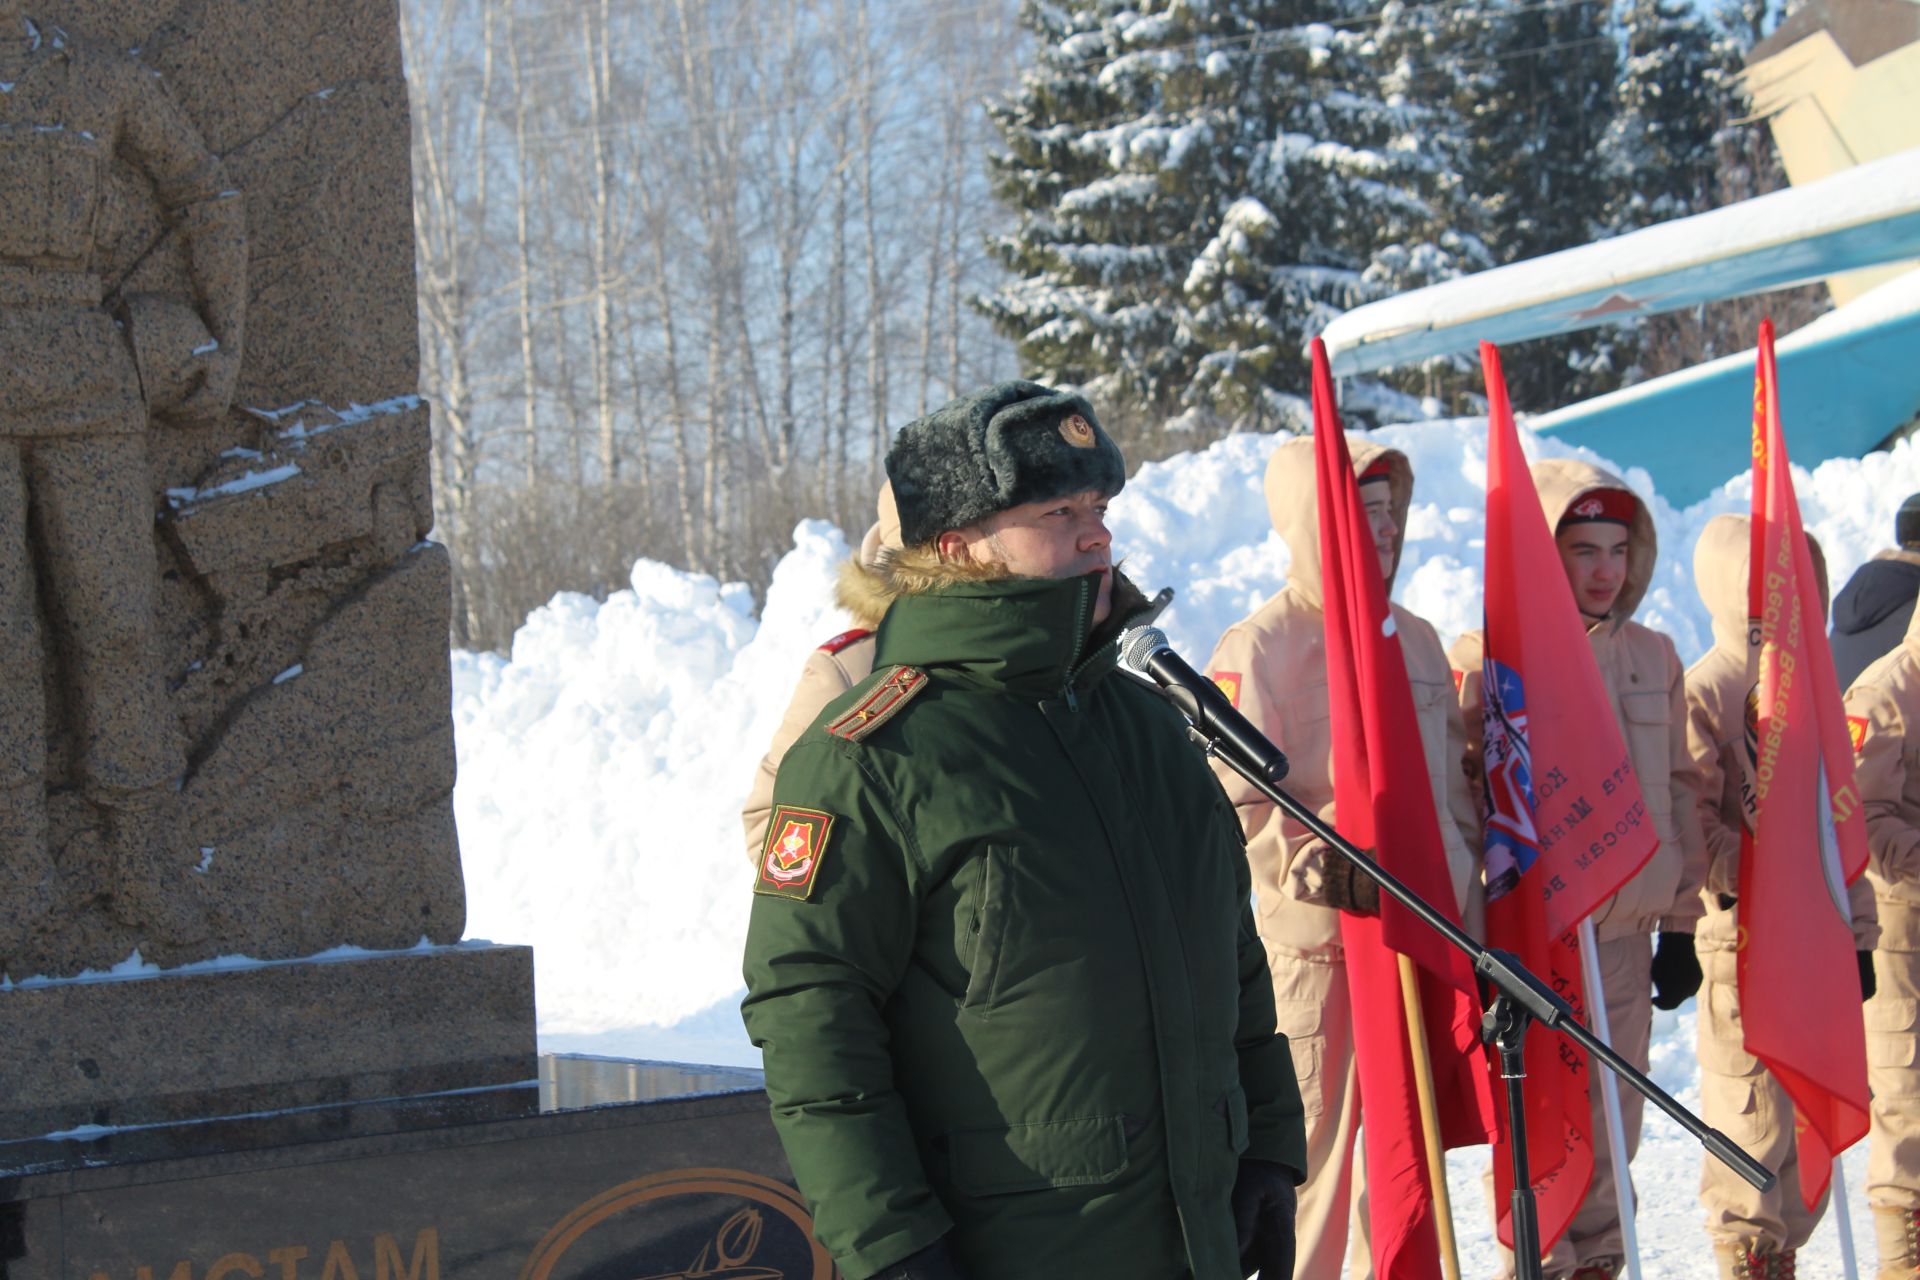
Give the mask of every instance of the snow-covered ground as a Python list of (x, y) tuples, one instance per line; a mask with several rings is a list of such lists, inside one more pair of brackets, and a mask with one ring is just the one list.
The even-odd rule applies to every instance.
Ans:
[[(829, 600), (836, 563), (848, 553), (848, 536), (824, 522), (801, 523), (757, 620), (747, 588), (641, 561), (627, 590), (604, 602), (563, 594), (530, 617), (510, 657), (453, 655), (460, 780), (455, 795), (469, 900), (469, 936), (535, 946), (542, 1049), (757, 1066), (738, 1019), (739, 959), (750, 895), (738, 810), (807, 651), (849, 624)], [(1236, 435), (1204, 451), (1145, 466), (1113, 504), (1111, 524), (1130, 576), (1149, 590), (1171, 584), (1178, 595), (1160, 625), (1197, 666), (1226, 627), (1283, 584), (1289, 555), (1267, 520), (1261, 481), (1273, 438)], [(1396, 598), (1434, 623), (1446, 642), (1479, 624), (1485, 449), (1482, 420), (1394, 426), (1376, 434), (1410, 455), (1418, 478)], [(1824, 546), (1835, 586), (1890, 539), (1895, 508), (1920, 486), (1920, 449), (1904, 443), (1893, 451), (1795, 473), (1804, 518)], [(1635, 1174), (1644, 1204), (1641, 1231), (1648, 1276), (1711, 1277), (1697, 1199), (1699, 1148), (1665, 1118), (1651, 1118)], [(1711, 644), (1709, 621), (1691, 582), (1691, 548), (1710, 516), (1747, 507), (1750, 482), (1744, 470), (1706, 500), (1680, 512), (1652, 497), (1663, 557), (1639, 619), (1670, 634), (1688, 663)], [(1478, 1185), (1483, 1152), (1455, 1153), (1451, 1169), (1466, 1275), (1491, 1275), (1493, 1258)], [(1654, 1075), (1683, 1102), (1698, 1103), (1692, 1007), (1655, 1017)], [(1831, 1217), (1804, 1256), (1801, 1274), (1812, 1280), (1840, 1275)], [(1871, 1260), (1862, 1146), (1846, 1162), (1859, 1246)], [(1532, 453), (1595, 455), (1523, 433)], [(1645, 495), (1646, 474), (1629, 470), (1626, 479)]]

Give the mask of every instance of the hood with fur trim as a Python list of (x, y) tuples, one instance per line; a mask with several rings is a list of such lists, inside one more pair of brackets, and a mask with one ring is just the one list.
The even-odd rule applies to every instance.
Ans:
[[(1002, 565), (944, 561), (931, 543), (902, 549), (885, 549), (872, 565), (853, 558), (843, 563), (835, 590), (836, 602), (860, 619), (871, 618), (875, 627), (893, 603), (904, 596), (929, 593), (956, 584), (998, 581), (1012, 577)], [(1115, 565), (1110, 616), (1116, 618), (1147, 604), (1146, 597)]]
[[(1744, 660), (1746, 654), (1749, 612), (1748, 588), (1751, 532), (1750, 516), (1726, 512), (1709, 520), (1696, 543), (1693, 559), (1696, 588), (1709, 612), (1716, 646)], [(1818, 541), (1809, 533), (1807, 539), (1823, 610), (1827, 602), (1828, 592), (1824, 554)]]
[(886, 559), (899, 551), (902, 541), (900, 520), (890, 481), (882, 484), (876, 503), (876, 521), (867, 531), (855, 555), (841, 566), (834, 592), (835, 603), (852, 614), (862, 627), (868, 630), (877, 629), (889, 602), (877, 585), (878, 575), (882, 573)]
[(1598, 489), (1619, 489), (1635, 497), (1635, 513), (1629, 528), (1627, 580), (1606, 621), (1614, 626), (1631, 618), (1648, 590), (1657, 560), (1657, 535), (1645, 502), (1618, 475), (1574, 458), (1552, 458), (1535, 461), (1530, 468), (1550, 534), (1556, 532), (1562, 519), (1582, 497)]
[[(1270, 519), (1292, 553), (1287, 582), (1317, 606), (1323, 600), (1314, 445), (1311, 436), (1298, 436), (1283, 441), (1270, 456), (1264, 484)], [(1406, 456), (1359, 433), (1348, 432), (1347, 441), (1356, 477), (1384, 459), (1388, 464), (1392, 515), (1397, 529), (1394, 545), (1394, 564), (1396, 573), (1404, 545), (1406, 524), (1414, 482), (1412, 467)], [(1391, 574), (1386, 585), (1391, 593)]]

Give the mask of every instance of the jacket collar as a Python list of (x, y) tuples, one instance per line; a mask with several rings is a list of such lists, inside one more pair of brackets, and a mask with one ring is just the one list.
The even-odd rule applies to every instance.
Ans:
[(1139, 591), (1116, 570), (1109, 618), (1096, 628), (1091, 619), (1099, 585), (1096, 573), (1064, 579), (1013, 578), (959, 581), (896, 598), (878, 630), (875, 666), (903, 665), (940, 670), (985, 687), (1041, 700), (1064, 696), (1072, 701), (1092, 688), (1117, 666), (1119, 633), (1151, 610)]

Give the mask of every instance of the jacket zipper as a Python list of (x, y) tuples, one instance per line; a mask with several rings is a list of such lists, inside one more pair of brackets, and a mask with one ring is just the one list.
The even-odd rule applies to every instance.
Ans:
[[(1091, 601), (1083, 590), (1076, 611), (1076, 648), (1070, 660), (1063, 689), (1063, 696), (1069, 710), (1077, 712), (1079, 708), (1074, 686), (1078, 676), (1097, 659), (1107, 646), (1103, 645), (1081, 659), (1079, 655), (1079, 648), (1089, 638), (1085, 629), (1085, 616)], [(1117, 643), (1117, 636), (1107, 643)], [(1122, 619), (1123, 630), (1128, 619)], [(1137, 612), (1130, 617), (1139, 616)]]
[(1074, 686), (1074, 680), (1082, 665), (1080, 649), (1087, 641), (1088, 583), (1082, 579), (1076, 601), (1074, 650), (1070, 656), (1063, 686), (1063, 696), (1069, 711), (1078, 713), (1079, 705)]

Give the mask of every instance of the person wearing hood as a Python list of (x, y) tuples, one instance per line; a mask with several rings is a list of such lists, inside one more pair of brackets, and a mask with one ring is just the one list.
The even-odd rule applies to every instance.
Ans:
[[(1300, 1189), (1295, 1276), (1321, 1278), (1340, 1274), (1350, 1223), (1365, 1242), (1364, 1194), (1356, 1184), (1355, 1135), (1360, 1123), (1350, 1001), (1338, 913), (1378, 914), (1378, 887), (1230, 770), (1216, 768), (1246, 835), (1257, 898), (1257, 919), (1270, 966), (1279, 1028), (1287, 1035), (1305, 1104), (1309, 1179)], [(1265, 488), (1271, 519), (1292, 553), (1285, 587), (1221, 637), (1205, 669), (1246, 717), (1288, 755), (1287, 790), (1334, 824), (1331, 737), (1313, 441), (1303, 436), (1281, 443), (1268, 462)], [(1480, 932), (1479, 831), (1476, 805), (1464, 767), (1465, 736), (1444, 649), (1432, 625), (1396, 604), (1390, 606), (1400, 637), (1456, 901), (1472, 932)], [(1415, 480), (1406, 456), (1355, 433), (1347, 440), (1383, 575), (1391, 590)], [(1356, 1249), (1356, 1272), (1371, 1272), (1365, 1245)]]
[(876, 643), (875, 634), (886, 611), (885, 558), (900, 549), (900, 523), (890, 484), (883, 483), (878, 497), (876, 522), (868, 529), (856, 554), (842, 564), (834, 589), (834, 600), (857, 624), (823, 643), (809, 654), (787, 708), (768, 749), (758, 764), (742, 817), (748, 859), (757, 862), (763, 849), (777, 771), (786, 752), (829, 702), (867, 677), (872, 672)]
[(1846, 690), (1869, 665), (1901, 644), (1920, 593), (1920, 493), (1906, 497), (1895, 517), (1896, 548), (1879, 553), (1854, 572), (1833, 603), (1833, 622), (1830, 640), (1839, 686)]
[(1869, 850), (1868, 872), (1881, 931), (1874, 957), (1875, 992), (1864, 1008), (1871, 1107), (1866, 1193), (1872, 1210), (1879, 1252), (1879, 1280), (1911, 1280), (1920, 1270), (1920, 610), (1915, 611), (1899, 644), (1860, 673), (1844, 697), (1855, 754), (1855, 779), (1861, 793)]
[[(1689, 750), (1702, 778), (1698, 813), (1708, 858), (1702, 917), (1694, 941), (1704, 974), (1698, 1021), (1702, 1118), (1779, 1176), (1772, 1191), (1759, 1192), (1716, 1159), (1703, 1158), (1702, 1195), (1721, 1280), (1792, 1280), (1797, 1255), (1825, 1211), (1825, 1199), (1809, 1211), (1802, 1201), (1792, 1098), (1745, 1048), (1737, 985), (1739, 856), (1742, 831), (1749, 826), (1752, 762), (1749, 751), (1748, 589), (1751, 523), (1746, 515), (1721, 514), (1708, 522), (1696, 544), (1693, 563), (1697, 589), (1711, 616), (1714, 645), (1686, 674)], [(1850, 914), (1860, 961), (1863, 999), (1873, 994), (1872, 954), (1879, 932), (1871, 885), (1864, 875), (1850, 889)], [(1810, 534), (1808, 542), (1823, 605), (1827, 597), (1824, 555)]]
[(1119, 633), (1149, 606), (1115, 567), (1105, 505), (1124, 483), (1124, 461), (1083, 397), (1027, 382), (1001, 382), (902, 427), (885, 460), (901, 518), (902, 549), (880, 566), (890, 599), (876, 637), (875, 672), (823, 710), (781, 762), (745, 946), (743, 1020), (763, 1059), (773, 1121), (820, 1240), (848, 1280), (1052, 1280), (1063, 1275), (1218, 1280), (1291, 1272), (1294, 1187), (1306, 1169), (1301, 1103), (1251, 913), (1248, 864), (1232, 811), (1174, 709), (1143, 684), (1116, 673)]
[[(1574, 458), (1535, 461), (1530, 469), (1546, 521), (1555, 532), (1561, 559), (1660, 844), (1644, 866), (1592, 914), (1613, 1047), (1642, 1071), (1648, 1066), (1652, 1008), (1675, 1009), (1698, 990), (1702, 978), (1693, 935), (1704, 908), (1698, 895), (1707, 871), (1698, 808), (1702, 780), (1689, 750), (1684, 672), (1671, 638), (1631, 620), (1651, 581), (1658, 546), (1650, 512), (1617, 476)], [(1612, 1280), (1624, 1261), (1623, 1237), (1601, 1097), (1602, 1071), (1591, 1072), (1594, 1169), (1589, 1191), (1572, 1222), (1544, 1259), (1545, 1276)], [(1463, 634), (1450, 652), (1471, 745), (1474, 771), (1480, 770), (1484, 631)], [(1619, 1097), (1629, 1160), (1638, 1147), (1643, 1098), (1623, 1087)], [(1512, 1258), (1503, 1254), (1505, 1274), (1512, 1275)]]

